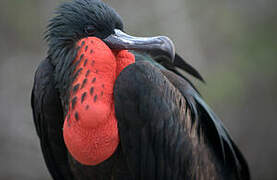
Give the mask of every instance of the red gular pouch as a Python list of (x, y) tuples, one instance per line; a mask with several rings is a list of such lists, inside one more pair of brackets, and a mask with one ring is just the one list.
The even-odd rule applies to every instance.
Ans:
[(134, 55), (126, 50), (117, 51), (113, 51), (100, 39), (93, 37), (89, 37), (81, 40), (76, 45), (80, 47), (77, 57), (74, 61), (77, 65), (73, 75), (78, 75), (71, 86), (68, 112), (65, 118), (63, 129), (63, 134), (65, 143), (68, 150), (74, 158), (82, 164), (87, 165), (97, 165), (110, 157), (115, 151), (119, 143), (119, 139), (117, 123), (114, 106), (113, 89), (115, 81), (120, 72), (127, 66), (135, 62)]

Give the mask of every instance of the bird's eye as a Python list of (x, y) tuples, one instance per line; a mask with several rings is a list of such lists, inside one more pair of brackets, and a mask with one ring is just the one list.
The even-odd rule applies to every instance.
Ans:
[(85, 28), (85, 31), (87, 35), (94, 35), (96, 31), (96, 28), (95, 27), (91, 25), (87, 25)]

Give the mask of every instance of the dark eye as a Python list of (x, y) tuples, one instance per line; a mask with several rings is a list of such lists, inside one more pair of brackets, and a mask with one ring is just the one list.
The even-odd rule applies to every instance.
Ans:
[(94, 35), (96, 31), (95, 27), (91, 25), (87, 25), (85, 28), (85, 31), (87, 35)]

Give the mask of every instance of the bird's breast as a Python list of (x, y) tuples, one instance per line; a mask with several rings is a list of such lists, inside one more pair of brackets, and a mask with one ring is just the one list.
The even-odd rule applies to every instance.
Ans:
[(113, 93), (113, 89), (115, 81), (119, 73), (128, 65), (135, 62), (134, 56), (127, 51), (123, 51), (113, 52), (104, 42), (97, 38), (93, 37), (89, 37), (78, 42), (78, 54), (74, 62), (76, 67), (72, 75), (73, 81), (71, 86), (68, 112), (65, 118), (63, 130), (64, 139), (68, 150), (76, 160), (85, 165), (96, 165), (102, 162), (111, 156), (117, 148), (119, 141), (117, 123), (115, 115)]

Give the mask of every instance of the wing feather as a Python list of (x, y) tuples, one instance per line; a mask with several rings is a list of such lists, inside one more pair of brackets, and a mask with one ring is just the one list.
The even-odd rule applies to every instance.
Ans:
[[(145, 61), (140, 61), (129, 66), (122, 71), (116, 81), (114, 92), (116, 114), (119, 126), (119, 131), (122, 148), (135, 179), (205, 179), (208, 177), (212, 179), (247, 179), (248, 171), (247, 164), (220, 122), (212, 112), (201, 100), (197, 95), (197, 91), (187, 81), (173, 73)], [(244, 169), (237, 171), (238, 164), (242, 163)], [(225, 162), (222, 156), (223, 153), (228, 155)], [(210, 140), (210, 137), (215, 137), (216, 140)], [(223, 146), (227, 151), (221, 151)]]
[[(209, 141), (211, 141), (213, 149), (217, 152), (221, 152), (222, 155), (221, 158), (225, 164), (230, 164), (230, 166), (236, 170), (239, 178), (244, 179), (250, 179), (249, 169), (246, 161), (237, 147), (230, 136), (227, 129), (223, 125), (222, 121), (220, 119), (213, 111), (205, 102), (196, 90), (186, 81), (172, 72), (165, 70), (161, 70), (162, 72), (170, 81), (182, 94), (186, 99), (193, 99), (195, 104), (189, 104), (194, 114), (198, 114), (194, 119), (198, 122), (194, 122), (199, 126), (210, 136)], [(188, 100), (189, 103), (193, 101)], [(195, 105), (198, 107), (196, 109)]]
[(54, 67), (50, 64), (48, 59), (45, 59), (39, 66), (36, 72), (35, 77), (33, 89), (32, 91), (31, 102), (33, 112), (34, 122), (40, 141), (41, 147), (46, 164), (53, 178), (58, 180), (69, 179), (69, 180), (73, 178), (68, 162), (68, 156), (66, 148), (64, 143), (62, 134), (63, 120), (63, 112), (61, 104), (57, 90), (56, 91), (53, 75)]

